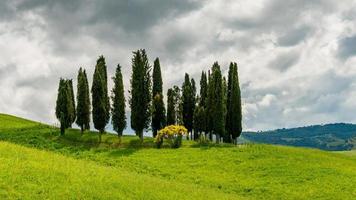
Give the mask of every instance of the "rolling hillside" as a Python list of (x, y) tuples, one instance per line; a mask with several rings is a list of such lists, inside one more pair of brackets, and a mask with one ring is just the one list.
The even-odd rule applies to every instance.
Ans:
[(120, 146), (115, 135), (104, 135), (102, 144), (97, 144), (97, 135), (92, 132), (81, 136), (78, 130), (70, 129), (64, 137), (59, 137), (59, 130), (49, 126), (7, 115), (0, 115), (0, 199), (181, 199), (352, 199), (356, 194), (356, 157), (352, 154), (337, 153), (299, 148), (268, 145), (248, 144), (235, 146), (231, 145), (201, 145), (185, 140), (182, 149), (155, 149), (151, 138), (146, 138), (142, 146), (137, 137), (125, 136)]
[(322, 150), (339, 151), (350, 150), (356, 148), (356, 125), (352, 124), (338, 123), (339, 124), (334, 124), (318, 125), (305, 127), (286, 129), (278, 129), (273, 131), (257, 132), (246, 132), (242, 134), (241, 143), (258, 143), (275, 144), (293, 146), (308, 147), (322, 149)]

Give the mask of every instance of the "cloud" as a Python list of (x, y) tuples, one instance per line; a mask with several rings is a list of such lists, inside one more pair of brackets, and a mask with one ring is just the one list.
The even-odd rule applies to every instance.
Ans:
[(354, 81), (356, 75), (354, 54), (356, 26), (354, 22), (355, 4), (350, 0), (339, 2), (328, 0), (324, 1), (290, 0), (223, 1), (215, 0), (208, 1), (182, 0), (167, 1), (161, 0), (105, 1), (83, 0), (74, 1), (20, 0), (0, 1), (0, 111), (51, 123), (55, 123), (54, 108), (58, 81), (60, 77), (75, 79), (79, 66), (86, 68), (90, 83), (97, 57), (103, 54), (106, 58), (109, 76), (113, 76), (117, 63), (122, 65), (126, 95), (128, 96), (132, 51), (141, 48), (146, 48), (151, 64), (155, 57), (160, 57), (165, 90), (174, 85), (181, 85), (186, 71), (199, 83), (201, 71), (209, 69), (214, 61), (219, 61), (225, 76), (230, 62), (238, 62), (243, 101), (244, 119), (244, 128), (255, 130), (297, 126), (309, 124), (341, 121), (356, 122), (356, 118), (351, 109), (356, 106), (351, 99), (356, 98)]

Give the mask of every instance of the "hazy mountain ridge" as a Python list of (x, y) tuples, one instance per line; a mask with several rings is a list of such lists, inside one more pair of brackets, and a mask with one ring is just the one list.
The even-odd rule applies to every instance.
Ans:
[(326, 150), (336, 151), (345, 150), (350, 150), (356, 148), (356, 124), (340, 123), (333, 123), (335, 124), (315, 125), (295, 128), (285, 129), (278, 129), (270, 131), (254, 132), (244, 132), (240, 139), (242, 143), (249, 143), (247, 142), (259, 143), (276, 144), (292, 146), (299, 146), (315, 148)]

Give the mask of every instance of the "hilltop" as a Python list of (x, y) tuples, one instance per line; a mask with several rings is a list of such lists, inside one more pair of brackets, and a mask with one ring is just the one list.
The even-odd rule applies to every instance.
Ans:
[(64, 137), (59, 136), (59, 130), (53, 127), (12, 116), (0, 114), (0, 199), (155, 199), (311, 199), (352, 199), (356, 194), (356, 158), (353, 154), (335, 153), (309, 149), (258, 144), (231, 145), (227, 144), (223, 145), (208, 144), (202, 145), (189, 141), (184, 141), (182, 149), (172, 149), (166, 148), (156, 149), (151, 138), (145, 138), (142, 146), (137, 136), (123, 136), (123, 143), (119, 145), (117, 136), (108, 134), (104, 135), (102, 144), (97, 144), (97, 134), (92, 131), (81, 136), (79, 130), (69, 129)]
[(244, 132), (240, 140), (245, 143), (258, 143), (275, 144), (291, 146), (308, 147), (322, 149), (322, 150), (341, 151), (350, 150), (356, 148), (356, 125), (352, 124), (340, 123), (335, 124), (315, 125), (311, 126), (295, 128), (285, 129), (279, 129), (271, 131), (255, 132)]

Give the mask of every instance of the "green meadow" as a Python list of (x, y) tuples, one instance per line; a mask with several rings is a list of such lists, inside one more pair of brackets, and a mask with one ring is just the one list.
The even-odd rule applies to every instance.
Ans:
[(170, 149), (166, 144), (160, 149), (155, 148), (152, 138), (145, 138), (142, 145), (136, 136), (124, 136), (120, 145), (116, 135), (108, 134), (103, 135), (102, 143), (98, 144), (98, 135), (94, 132), (86, 132), (83, 136), (77, 129), (70, 129), (61, 137), (57, 128), (8, 115), (0, 114), (0, 199), (354, 199), (356, 195), (356, 154), (348, 152), (344, 153), (329, 152), (312, 149), (256, 144), (235, 145), (227, 144), (206, 144), (202, 145), (191, 141), (183, 141), (183, 146), (178, 149)]

